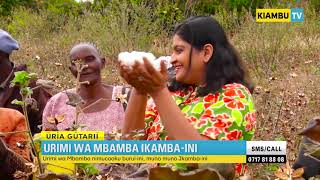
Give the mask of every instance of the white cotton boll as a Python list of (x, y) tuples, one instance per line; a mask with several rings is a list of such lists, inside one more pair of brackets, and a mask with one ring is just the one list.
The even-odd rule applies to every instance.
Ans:
[(118, 57), (118, 61), (125, 63), (126, 62), (130, 59), (130, 53), (128, 52), (122, 52), (120, 53), (119, 53)]
[(131, 65), (134, 65), (135, 61), (139, 61), (138, 62), (143, 64), (143, 53), (141, 52), (134, 51), (132, 52), (131, 53), (131, 57), (130, 57), (133, 64)]
[(153, 61), (152, 65), (153, 65), (156, 70), (160, 71), (161, 69), (161, 67), (160, 62), (162, 61)]
[(129, 57), (130, 53), (128, 52), (123, 52), (119, 53), (118, 57), (118, 61), (126, 61)]
[(173, 66), (172, 65), (170, 62), (171, 58), (171, 56), (162, 56), (153, 61), (154, 67), (158, 70), (162, 69), (161, 68), (161, 61), (164, 61), (165, 64), (167, 69)]
[(162, 60), (164, 60), (167, 67), (168, 68), (172, 67), (171, 60), (171, 56), (162, 56), (157, 59), (161, 61)]
[(144, 56), (146, 58), (151, 62), (153, 62), (156, 58), (153, 54), (149, 52), (150, 53), (145, 53)]
[(134, 64), (134, 60), (130, 59), (128, 60), (123, 63), (131, 69)]
[(156, 58), (152, 53), (148, 52), (149, 53), (145, 52), (144, 52), (135, 51), (131, 52), (132, 57), (133, 57), (141, 63), (143, 63), (143, 60), (144, 56), (147, 60), (151, 61), (154, 61)]
[(158, 62), (156, 62), (156, 58), (152, 53), (148, 52), (133, 51), (131, 52), (121, 52), (118, 56), (118, 61), (122, 62), (124, 64), (130, 68), (135, 64), (135, 61), (137, 61), (142, 64), (144, 63), (143, 59), (144, 57), (152, 63), (157, 70), (160, 70), (160, 61)]
[(121, 52), (118, 56), (118, 61), (119, 61), (123, 64), (129, 67), (130, 69), (134, 64), (135, 60), (138, 56), (134, 53), (126, 52)]

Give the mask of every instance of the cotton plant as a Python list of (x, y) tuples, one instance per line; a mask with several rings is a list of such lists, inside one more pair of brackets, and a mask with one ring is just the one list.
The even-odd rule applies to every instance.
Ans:
[(145, 138), (145, 133), (144, 129), (137, 129), (130, 132), (126, 134), (122, 134), (121, 129), (117, 128), (119, 127), (114, 127), (112, 131), (105, 134), (105, 139), (110, 140), (144, 140)]
[(170, 62), (171, 58), (170, 56), (163, 56), (156, 58), (152, 53), (148, 52), (133, 51), (131, 52), (123, 52), (119, 53), (118, 57), (118, 61), (132, 69), (132, 66), (136, 63), (134, 62), (138, 62), (142, 64), (144, 63), (143, 58), (145, 58), (153, 65), (156, 70), (160, 71), (161, 67), (160, 65), (161, 61), (164, 61), (167, 68), (170, 68), (171, 66)]
[[(15, 86), (19, 87), (21, 98), (21, 100), (14, 99), (11, 103), (14, 104), (21, 106), (23, 110), (23, 113), (25, 117), (25, 123), (27, 127), (26, 133), (28, 134), (29, 142), (31, 146), (32, 151), (31, 152), (32, 157), (34, 158), (34, 162), (39, 161), (39, 163), (36, 163), (41, 172), (43, 172), (43, 170), (41, 166), (40, 167), (39, 151), (35, 148), (35, 144), (32, 137), (31, 130), (28, 117), (28, 112), (27, 108), (30, 107), (33, 109), (37, 110), (38, 109), (36, 99), (32, 98), (33, 90), (38, 87), (33, 88), (29, 87), (30, 81), (33, 80), (37, 79), (37, 74), (35, 73), (31, 73), (24, 71), (19, 71), (14, 73), (14, 78), (11, 82), (10, 87), (14, 87)], [(41, 83), (38, 83), (37, 86), (41, 86)], [(18, 147), (21, 147), (21, 144), (17, 144)]]

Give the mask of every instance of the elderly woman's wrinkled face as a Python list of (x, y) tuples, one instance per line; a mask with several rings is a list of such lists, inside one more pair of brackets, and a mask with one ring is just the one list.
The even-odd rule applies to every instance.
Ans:
[(90, 84), (94, 84), (96, 82), (101, 81), (101, 70), (104, 66), (105, 62), (104, 58), (100, 58), (98, 51), (92, 46), (88, 45), (80, 45), (73, 47), (70, 53), (70, 58), (71, 62), (70, 69), (72, 73), (76, 78), (77, 74), (77, 70), (75, 61), (79, 59), (82, 65), (87, 67), (83, 69), (80, 74), (80, 80), (81, 82), (85, 81), (89, 81)]

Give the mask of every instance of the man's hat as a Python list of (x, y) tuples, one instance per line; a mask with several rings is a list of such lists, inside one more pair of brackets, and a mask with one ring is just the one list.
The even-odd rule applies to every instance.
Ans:
[(13, 50), (17, 50), (19, 49), (19, 45), (17, 41), (13, 38), (12, 37), (9, 33), (1, 29), (0, 30), (0, 51), (7, 53), (7, 54), (11, 54)]

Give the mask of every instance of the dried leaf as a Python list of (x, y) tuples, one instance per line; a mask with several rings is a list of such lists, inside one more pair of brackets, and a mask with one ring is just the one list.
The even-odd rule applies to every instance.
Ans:
[(36, 85), (39, 86), (40, 86), (50, 89), (54, 88), (54, 84), (53, 81), (47, 80), (39, 79), (36, 81)]
[(53, 124), (57, 123), (55, 122), (55, 118), (53, 117), (47, 117), (47, 121), (52, 124)]
[(34, 157), (33, 162), (33, 164), (37, 167), (39, 167), (39, 162), (37, 157)]
[(49, 75), (48, 74), (48, 79), (53, 80), (55, 79), (55, 76)]
[(16, 142), (17, 147), (22, 149), (26, 148), (25, 147), (28, 143), (28, 141), (20, 141)]
[(114, 140), (121, 140), (122, 134), (123, 133), (115, 133), (114, 136)]
[(296, 73), (290, 73), (290, 76), (294, 78), (298, 76)]
[(145, 132), (141, 133), (137, 133), (132, 136), (132, 139), (135, 140), (140, 140), (144, 139), (145, 135), (146, 136)]
[(73, 131), (77, 131), (81, 129), (79, 125), (75, 124), (75, 121), (71, 126), (70, 130)]
[(37, 168), (38, 169), (36, 165), (32, 163), (25, 163), (26, 166), (29, 166), (30, 170), (31, 169), (33, 170), (30, 172), (34, 173), (37, 172)]
[(290, 174), (294, 171), (293, 170), (290, 165), (288, 160), (286, 163), (286, 169), (285, 173), (289, 175), (292, 175)]
[(264, 89), (265, 93), (269, 93), (272, 92), (268, 89)]
[(26, 101), (26, 104), (31, 106), (31, 109), (38, 111), (39, 110), (37, 106), (38, 106), (37, 103), (37, 101), (33, 98), (26, 98), (25, 103)]
[(264, 88), (261, 86), (256, 86), (255, 89), (256, 90), (260, 91), (261, 90)]
[(36, 79), (38, 76), (38, 74), (36, 73), (29, 73), (28, 76), (30, 79)]
[(81, 96), (75, 93), (71, 92), (65, 91), (68, 97), (68, 101), (69, 100), (66, 104), (68, 105), (72, 105), (70, 106), (76, 107), (76, 106), (84, 103), (84, 101), (81, 97)]
[(108, 138), (114, 140), (120, 140), (124, 137), (123, 136), (121, 132), (121, 129), (119, 129), (116, 127), (114, 127), (112, 131), (108, 133), (109, 134), (105, 136)]
[(277, 171), (273, 173), (275, 174), (274, 175), (279, 178), (283, 180), (288, 180), (289, 179), (289, 175), (286, 174), (286, 173), (278, 171)]
[(15, 179), (19, 179), (24, 178), (29, 176), (28, 173), (20, 171), (16, 171), (13, 175), (13, 176)]
[(123, 94), (119, 93), (116, 97), (116, 101), (119, 102), (121, 102), (123, 104), (127, 104), (128, 103), (126, 99), (127, 98), (127, 94)]
[(59, 115), (56, 115), (55, 118), (58, 122), (59, 123), (63, 122), (65, 119), (65, 115), (63, 114)]
[(275, 80), (277, 80), (277, 78), (275, 77), (270, 77), (269, 79), (270, 81)]
[(295, 178), (302, 177), (302, 176), (304, 173), (304, 168), (297, 168), (299, 169), (294, 170), (292, 174), (292, 178)]

